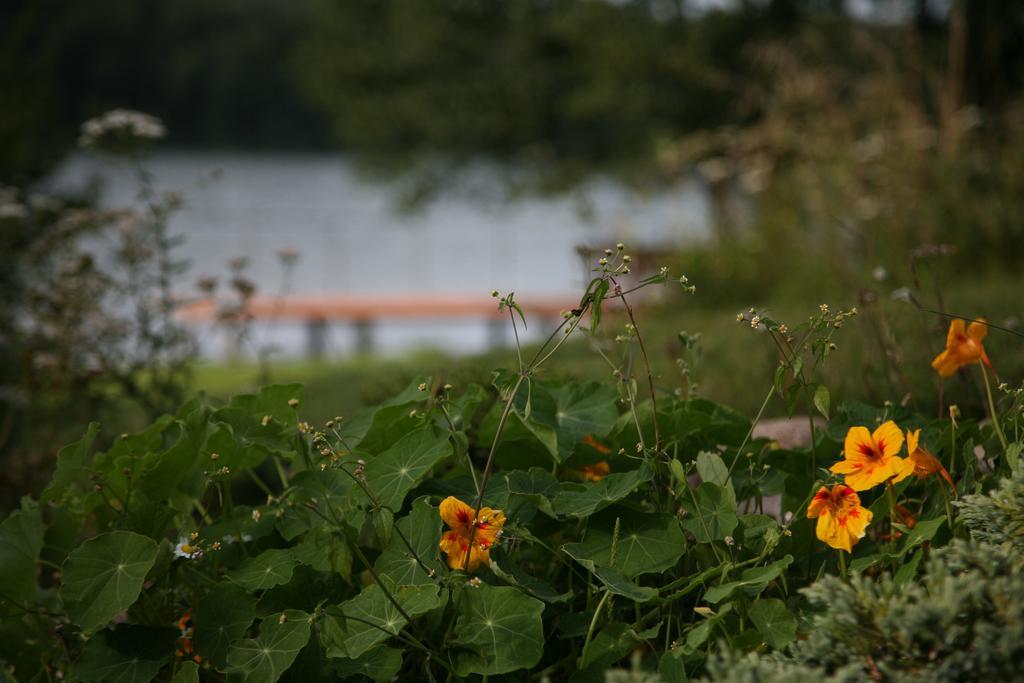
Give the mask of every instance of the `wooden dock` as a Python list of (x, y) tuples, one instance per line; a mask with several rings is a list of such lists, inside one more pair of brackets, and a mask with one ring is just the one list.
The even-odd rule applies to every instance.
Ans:
[[(381, 320), (451, 320), (471, 318), (487, 321), (493, 345), (502, 345), (507, 338), (508, 311), (498, 311), (498, 301), (489, 295), (439, 294), (410, 293), (406, 294), (340, 294), (269, 296), (254, 296), (238, 309), (209, 298), (194, 300), (178, 309), (178, 316), (186, 322), (209, 323), (225, 320), (225, 316), (256, 321), (264, 320), (305, 323), (307, 331), (307, 353), (312, 357), (322, 356), (326, 349), (327, 332), (332, 323), (341, 322), (353, 325), (356, 332), (356, 349), (360, 354), (374, 351), (373, 328)], [(515, 297), (528, 319), (537, 318), (546, 325), (561, 319), (562, 312), (572, 309), (579, 301), (567, 295)]]

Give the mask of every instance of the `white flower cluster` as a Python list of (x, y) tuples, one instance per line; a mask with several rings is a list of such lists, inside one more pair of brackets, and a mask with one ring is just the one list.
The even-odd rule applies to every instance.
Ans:
[(114, 135), (139, 140), (157, 140), (163, 138), (166, 134), (166, 129), (162, 121), (158, 118), (138, 111), (121, 109), (115, 109), (82, 123), (79, 144), (83, 147), (93, 147), (109, 136)]

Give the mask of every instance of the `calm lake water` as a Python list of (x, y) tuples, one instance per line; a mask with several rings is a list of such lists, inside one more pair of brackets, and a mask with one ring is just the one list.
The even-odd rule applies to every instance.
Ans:
[[(477, 294), (487, 298), (492, 289), (513, 290), (521, 297), (578, 297), (588, 274), (577, 253), (577, 246), (606, 247), (620, 240), (633, 248), (671, 247), (708, 234), (708, 203), (699, 183), (689, 181), (673, 191), (647, 195), (630, 192), (610, 182), (593, 182), (569, 195), (507, 200), (500, 175), (485, 168), (466, 174), (461, 184), (483, 191), (453, 191), (438, 197), (413, 212), (401, 209), (402, 186), (364, 180), (342, 156), (321, 154), (178, 152), (157, 153), (145, 163), (158, 189), (181, 192), (186, 204), (171, 220), (171, 231), (186, 238), (178, 253), (191, 267), (181, 285), (184, 293), (194, 292), (194, 280), (203, 275), (226, 277), (228, 260), (244, 255), (250, 262), (248, 275), (265, 295), (279, 292), (282, 270), (277, 254), (280, 249), (295, 249), (300, 255), (290, 290), (296, 294)], [(482, 320), (405, 321), (385, 320), (373, 326), (374, 349), (389, 354), (427, 346), (458, 353), (481, 351), (495, 340)], [(75, 191), (99, 182), (102, 206), (132, 205), (139, 187), (131, 167), (79, 153), (68, 158), (47, 184), (54, 189)], [(306, 347), (305, 326), (291, 323), (260, 327), (261, 343), (273, 343), (285, 357), (301, 355)], [(355, 335), (349, 324), (331, 323), (326, 340), (328, 353), (345, 354), (354, 349)], [(203, 354), (214, 359), (229, 352), (225, 335), (216, 329), (199, 328)]]

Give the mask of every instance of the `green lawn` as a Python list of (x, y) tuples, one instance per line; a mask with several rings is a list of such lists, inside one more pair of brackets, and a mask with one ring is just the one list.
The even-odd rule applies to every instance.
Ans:
[[(938, 380), (928, 364), (944, 345), (946, 321), (885, 295), (873, 303), (829, 300), (832, 309), (858, 306), (859, 315), (836, 334), (837, 350), (815, 378), (831, 387), (834, 403), (847, 397), (876, 403), (909, 401), (926, 414), (938, 409)], [(700, 305), (700, 292), (694, 297), (679, 297), (668, 304), (637, 309), (638, 322), (650, 355), (658, 388), (668, 392), (686, 386), (674, 360), (683, 352), (677, 332), (701, 333), (701, 359), (695, 374), (699, 393), (753, 416), (771, 384), (778, 353), (768, 336), (736, 321), (736, 313), (746, 307), (709, 309)], [(515, 350), (508, 347), (477, 356), (455, 357), (439, 352), (419, 352), (397, 359), (368, 357), (321, 361), (282, 360), (271, 364), (269, 380), (274, 383), (299, 382), (305, 384), (304, 418), (318, 423), (336, 415), (350, 415), (364, 404), (375, 403), (400, 390), (414, 375), (429, 374), (461, 387), (472, 381), (488, 385), (493, 368), (516, 366)], [(945, 291), (947, 310), (964, 315), (987, 316), (991, 323), (1019, 328), (1024, 312), (1019, 295), (1023, 283), (1009, 275), (966, 281)], [(542, 370), (541, 376), (614, 381), (609, 367), (583, 338), (565, 344)], [(251, 390), (259, 384), (259, 371), (253, 363), (203, 363), (196, 366), (195, 386), (220, 397)], [(1005, 377), (1024, 375), (1024, 339), (992, 328), (985, 344), (996, 368)], [(964, 409), (981, 410), (979, 373), (968, 372), (945, 383), (946, 402), (955, 401)], [(794, 328), (825, 303), (809, 292), (803, 301), (766, 302), (773, 316)], [(617, 357), (621, 349), (611, 339), (624, 323), (621, 315), (611, 314), (603, 320), (605, 353)], [(772, 401), (768, 414), (780, 414), (785, 410), (781, 401)]]

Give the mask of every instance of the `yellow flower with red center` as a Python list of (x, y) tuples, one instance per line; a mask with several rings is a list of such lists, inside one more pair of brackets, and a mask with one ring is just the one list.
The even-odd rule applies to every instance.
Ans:
[(845, 484), (857, 491), (866, 490), (891, 478), (894, 483), (900, 481), (913, 472), (913, 464), (897, 455), (902, 449), (904, 438), (902, 431), (893, 421), (887, 421), (872, 433), (864, 426), (851, 427), (846, 435), (844, 447), (845, 459), (835, 464), (830, 468), (833, 473), (845, 475)]
[[(500, 537), (506, 517), (502, 511), (484, 507), (480, 509), (479, 514), (471, 507), (454, 496), (450, 496), (441, 503), (439, 511), (441, 519), (448, 525), (449, 530), (444, 533), (439, 544), (440, 549), (447, 554), (449, 567), (453, 569), (466, 569), (466, 558), (472, 536), (473, 547), (469, 554), (468, 570), (471, 574), (481, 564), (490, 565), (489, 551)], [(475, 521), (475, 534), (472, 530)]]
[(913, 472), (920, 480), (937, 473), (946, 481), (955, 492), (956, 488), (951, 476), (938, 459), (920, 445), (920, 429), (913, 431), (907, 431), (906, 436), (908, 459), (914, 463)]
[(607, 461), (602, 461), (581, 467), (581, 471), (585, 480), (594, 482), (599, 481), (609, 474), (610, 474), (610, 467)]
[(946, 349), (939, 354), (932, 362), (932, 367), (943, 377), (953, 376), (961, 367), (983, 361), (988, 367), (993, 367), (981, 343), (987, 334), (987, 324), (983, 318), (966, 325), (964, 320), (956, 319), (951, 322), (947, 336)]
[(865, 530), (872, 518), (871, 511), (861, 506), (859, 496), (851, 487), (838, 483), (830, 490), (826, 487), (822, 486), (812, 499), (807, 511), (807, 518), (818, 518), (816, 529), (817, 537), (831, 547), (852, 552), (852, 548), (865, 534)]

